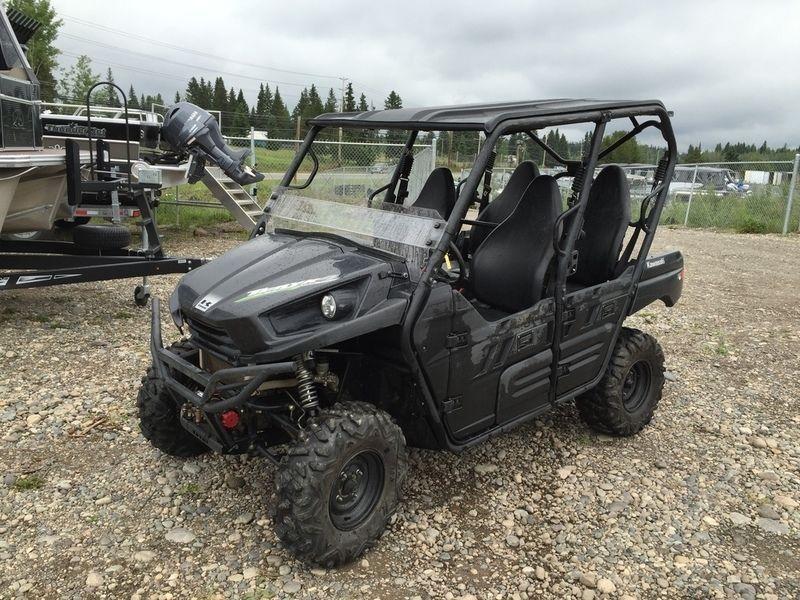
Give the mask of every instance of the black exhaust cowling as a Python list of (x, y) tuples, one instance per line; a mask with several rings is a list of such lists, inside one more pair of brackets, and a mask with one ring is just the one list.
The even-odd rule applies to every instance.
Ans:
[(168, 108), (162, 128), (162, 138), (178, 152), (188, 151), (203, 159), (207, 159), (218, 165), (229, 177), (241, 185), (253, 184), (263, 179), (264, 175), (255, 171), (245, 164), (244, 159), (250, 154), (249, 149), (234, 150), (226, 144), (216, 120), (209, 112), (189, 102), (179, 102)]

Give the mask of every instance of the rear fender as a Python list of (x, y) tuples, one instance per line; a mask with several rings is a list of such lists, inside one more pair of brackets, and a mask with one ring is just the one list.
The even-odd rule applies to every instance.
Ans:
[(671, 307), (676, 304), (682, 294), (684, 275), (684, 260), (680, 251), (675, 251), (654, 256), (646, 259), (635, 297), (628, 314), (633, 314), (648, 305), (658, 300), (663, 301), (666, 306)]

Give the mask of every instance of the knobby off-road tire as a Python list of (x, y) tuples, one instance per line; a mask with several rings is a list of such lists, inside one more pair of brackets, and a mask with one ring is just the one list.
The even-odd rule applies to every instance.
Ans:
[[(208, 448), (180, 425), (179, 405), (164, 386), (152, 365), (143, 378), (137, 397), (137, 404), (141, 433), (155, 447), (169, 455), (179, 457), (193, 457), (208, 452)], [(193, 349), (187, 342), (183, 341), (171, 345), (168, 349), (178, 354)]]
[(662, 394), (664, 382), (664, 357), (662, 349), (655, 338), (637, 329), (622, 328), (606, 372), (596, 388), (578, 397), (576, 403), (580, 415), (589, 426), (597, 430), (621, 436), (631, 436), (642, 430), (651, 420)]
[(398, 504), (407, 469), (407, 458), (403, 433), (388, 414), (367, 403), (359, 402), (343, 402), (323, 411), (308, 423), (297, 442), (282, 460), (276, 476), (277, 501), (274, 509), (275, 531), (285, 545), (301, 559), (328, 567), (339, 565), (352, 560), (374, 545), (385, 529)]

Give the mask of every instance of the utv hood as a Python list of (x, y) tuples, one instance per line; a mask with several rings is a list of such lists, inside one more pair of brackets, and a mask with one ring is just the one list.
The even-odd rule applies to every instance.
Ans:
[[(319, 237), (309, 237), (286, 234), (265, 234), (247, 242), (183, 277), (170, 302), (170, 307), (176, 322), (185, 321), (196, 341), (215, 353), (237, 360), (259, 355), (259, 359), (282, 359), (292, 353), (324, 346), (364, 333), (399, 323), (405, 308), (407, 294), (391, 294), (394, 280), (389, 274), (403, 268), (378, 252), (373, 253), (352, 245)], [(321, 297), (329, 292), (346, 297), (348, 302), (334, 320), (323, 318), (320, 307)]]

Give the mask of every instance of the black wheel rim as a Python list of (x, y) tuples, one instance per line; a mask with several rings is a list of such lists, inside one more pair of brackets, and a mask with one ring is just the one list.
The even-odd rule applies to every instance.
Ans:
[(359, 526), (370, 516), (378, 502), (382, 493), (384, 484), (384, 466), (381, 458), (375, 451), (363, 451), (352, 457), (344, 466), (333, 483), (330, 494), (329, 509), (332, 522), (337, 529), (344, 530), (351, 530)]
[(650, 366), (647, 362), (639, 361), (632, 366), (628, 372), (623, 383), (623, 405), (628, 412), (634, 412), (640, 408), (644, 403), (649, 393), (651, 382), (651, 373)]

